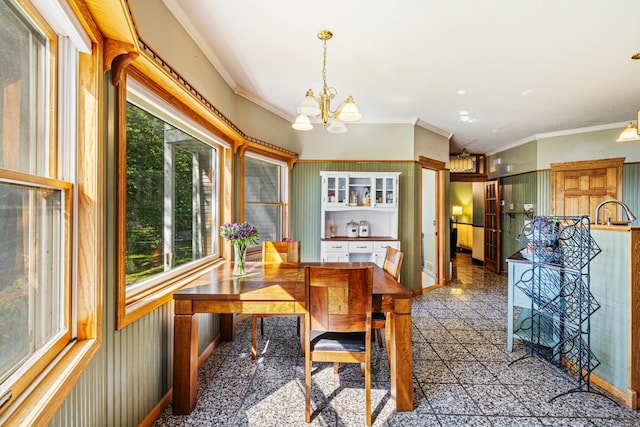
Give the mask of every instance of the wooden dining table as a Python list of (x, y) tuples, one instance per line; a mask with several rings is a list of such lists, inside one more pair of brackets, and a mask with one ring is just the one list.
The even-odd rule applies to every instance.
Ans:
[(224, 341), (234, 340), (234, 314), (305, 314), (305, 296), (304, 267), (308, 265), (334, 266), (339, 267), (374, 266), (373, 291), (373, 311), (387, 312), (388, 316), (386, 329), (389, 360), (391, 397), (395, 400), (396, 411), (413, 411), (412, 377), (411, 292), (374, 263), (247, 263), (247, 274), (243, 276), (232, 276), (233, 263), (226, 262), (204, 273), (187, 286), (174, 294), (175, 309), (174, 316), (173, 401), (173, 414), (190, 414), (197, 402), (198, 347), (198, 313), (218, 313), (222, 315), (220, 337)]

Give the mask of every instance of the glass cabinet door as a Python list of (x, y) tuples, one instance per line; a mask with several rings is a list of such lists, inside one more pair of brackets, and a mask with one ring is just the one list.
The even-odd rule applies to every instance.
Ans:
[(325, 188), (323, 198), (324, 203), (328, 205), (342, 205), (346, 204), (348, 200), (347, 195), (347, 176), (343, 175), (339, 176), (338, 175), (334, 176), (328, 176), (326, 179)]
[(376, 206), (386, 207), (390, 207), (395, 206), (397, 202), (396, 187), (396, 177), (390, 176), (392, 177), (376, 177), (375, 182), (375, 202)]

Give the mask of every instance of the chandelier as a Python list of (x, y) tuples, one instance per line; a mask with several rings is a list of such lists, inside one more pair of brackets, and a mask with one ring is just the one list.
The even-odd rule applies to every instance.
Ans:
[(335, 111), (331, 111), (330, 104), (337, 94), (336, 88), (327, 86), (326, 77), (327, 40), (331, 39), (333, 35), (331, 31), (327, 30), (320, 30), (317, 34), (318, 38), (323, 41), (323, 67), (322, 71), (323, 85), (322, 90), (317, 99), (314, 95), (313, 91), (309, 89), (297, 110), (299, 114), (291, 127), (297, 130), (309, 130), (313, 128), (309, 117), (319, 116), (323, 126), (327, 127), (328, 131), (334, 133), (342, 133), (348, 131), (344, 123), (359, 120), (361, 116), (351, 94), (337, 107)]
[(463, 147), (462, 152), (454, 155), (450, 155), (450, 172), (455, 173), (467, 173), (476, 171), (476, 158), (469, 153)]

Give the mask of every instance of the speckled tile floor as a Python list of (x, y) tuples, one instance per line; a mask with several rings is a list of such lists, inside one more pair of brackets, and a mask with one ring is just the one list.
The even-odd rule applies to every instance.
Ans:
[[(552, 397), (573, 387), (576, 380), (551, 364), (536, 358), (527, 358), (508, 365), (526, 352), (525, 346), (518, 346), (513, 353), (506, 353), (507, 275), (496, 275), (468, 262), (468, 256), (457, 254), (452, 284), (432, 291), (414, 299), (413, 314), (414, 411), (395, 413), (389, 390), (389, 371), (385, 351), (373, 345), (372, 372), (372, 402), (374, 426), (591, 426), (640, 426), (640, 414), (595, 393), (571, 393), (548, 402)], [(198, 405), (190, 416), (173, 415), (169, 406), (153, 426), (364, 426), (364, 383), (357, 365), (342, 365), (336, 376), (330, 364), (314, 364), (312, 387), (312, 424), (304, 422), (304, 360), (300, 355), (293, 317), (265, 319), (265, 336), (259, 340), (260, 356), (254, 362), (250, 358), (250, 319), (239, 323), (236, 341), (218, 346), (199, 370)]]

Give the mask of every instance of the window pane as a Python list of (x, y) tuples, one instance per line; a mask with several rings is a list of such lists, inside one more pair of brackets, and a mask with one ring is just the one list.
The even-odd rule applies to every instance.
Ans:
[(244, 165), (244, 195), (245, 199), (244, 212), (244, 220), (255, 226), (259, 231), (261, 241), (278, 241), (282, 239), (282, 194), (281, 181), (282, 165), (247, 156)]
[(48, 40), (41, 35), (23, 16), (4, 1), (0, 1), (0, 85), (0, 168), (11, 169), (26, 173), (44, 175), (48, 174), (46, 154), (46, 126), (45, 115), (48, 109), (46, 103), (46, 75), (48, 68), (46, 64)]
[(174, 141), (175, 147), (176, 182), (175, 189), (175, 222), (176, 226), (175, 239), (175, 267), (214, 253), (212, 245), (212, 201), (213, 187), (211, 179), (213, 169), (211, 148), (195, 140), (179, 130), (177, 134), (187, 139), (180, 141)]
[(48, 340), (63, 329), (63, 306), (59, 304), (63, 293), (60, 267), (61, 263), (62, 219), (62, 191), (32, 188), (12, 184), (0, 183), (0, 269), (1, 273), (0, 278), (0, 380), (4, 380), (18, 365), (44, 347)]
[(278, 241), (282, 239), (281, 222), (282, 224), (281, 208), (279, 205), (253, 204), (245, 205), (245, 221), (255, 226), (259, 231), (261, 241)]
[(280, 166), (276, 164), (270, 163), (247, 157), (245, 159), (244, 183), (245, 187), (245, 202), (267, 202), (278, 203), (280, 195)]
[(214, 169), (215, 149), (146, 111), (131, 103), (127, 103), (126, 206), (126, 283), (131, 284), (214, 253), (212, 234), (214, 217), (213, 218)]

